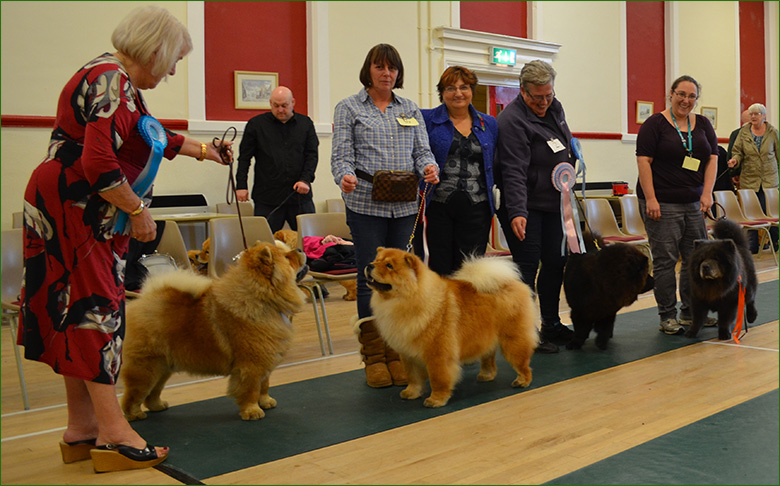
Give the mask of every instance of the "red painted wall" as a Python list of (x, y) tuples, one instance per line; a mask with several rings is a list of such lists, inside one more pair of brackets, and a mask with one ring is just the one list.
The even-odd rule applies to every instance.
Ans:
[(527, 38), (527, 2), (523, 1), (460, 1), (460, 27), (465, 29)]
[(308, 114), (307, 83), (306, 2), (273, 2), (209, 1), (204, 3), (205, 15), (205, 67), (206, 119), (211, 120), (246, 120), (267, 110), (236, 110), (234, 98), (234, 70), (278, 73), (279, 84), (289, 87), (293, 92), (296, 101), (295, 112)]
[(489, 114), (495, 117), (514, 99), (518, 96), (520, 91), (519, 88), (504, 87), (498, 86), (489, 86), (489, 93)]
[(637, 124), (636, 111), (636, 101), (643, 101), (653, 102), (653, 112), (659, 112), (665, 110), (665, 100), (667, 89), (665, 85), (665, 47), (664, 24), (664, 6), (662, 1), (631, 1), (626, 3), (628, 98), (628, 133), (637, 133), (641, 124)]
[[(527, 1), (460, 1), (460, 28), (524, 38), (528, 37), (527, 6)], [(497, 105), (504, 107), (519, 94), (519, 89), (515, 88), (498, 87), (490, 86), (488, 94), (488, 115), (497, 116)]]
[(745, 110), (753, 103), (759, 103), (766, 104), (765, 80), (766, 76), (765, 67), (765, 57), (764, 2), (740, 1), (739, 6), (740, 69), (741, 87), (740, 99), (741, 105), (740, 113)]

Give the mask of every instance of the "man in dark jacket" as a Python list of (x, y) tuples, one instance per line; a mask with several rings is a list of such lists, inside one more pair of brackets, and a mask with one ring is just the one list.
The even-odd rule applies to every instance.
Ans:
[(251, 195), (254, 202), (254, 215), (266, 217), (273, 232), (281, 230), (286, 220), (292, 230), (297, 230), (296, 215), (306, 213), (315, 213), (312, 197), (311, 184), (314, 180), (318, 159), (318, 140), (312, 120), (308, 117), (294, 112), (295, 101), (289, 88), (281, 86), (273, 91), (270, 97), (271, 111), (255, 116), (247, 124), (239, 148), (238, 167), (236, 177), (237, 197), (238, 201), (249, 201), (247, 177), (251, 159), (255, 158), (255, 176)]
[(566, 344), (573, 335), (573, 331), (559, 321), (559, 303), (567, 254), (562, 253), (563, 232), (561, 223), (560, 192), (553, 186), (552, 177), (553, 169), (560, 163), (574, 164), (574, 158), (571, 154), (571, 133), (566, 122), (563, 107), (555, 97), (554, 88), (555, 72), (551, 65), (539, 60), (528, 62), (522, 69), (520, 76), (520, 95), (507, 106), (498, 117), (498, 140), (494, 165), (496, 184), (501, 193), (501, 200), (497, 214), (514, 261), (518, 265), (523, 279), (538, 295), (542, 320), (541, 339), (537, 352), (554, 353), (558, 351), (556, 344)]

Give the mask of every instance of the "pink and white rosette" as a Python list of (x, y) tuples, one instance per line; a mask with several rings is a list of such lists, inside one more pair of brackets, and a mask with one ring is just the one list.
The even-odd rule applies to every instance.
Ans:
[(576, 176), (574, 168), (571, 164), (563, 162), (559, 164), (553, 169), (552, 176), (552, 182), (555, 188), (561, 192), (561, 218), (564, 237), (561, 250), (565, 255), (565, 245), (568, 244), (569, 250), (573, 253), (585, 253), (585, 247), (579, 223), (580, 219), (573, 189), (576, 181)]

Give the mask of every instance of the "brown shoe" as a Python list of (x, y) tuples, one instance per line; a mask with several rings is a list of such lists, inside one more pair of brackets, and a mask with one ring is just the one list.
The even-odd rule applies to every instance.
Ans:
[(386, 362), (385, 353), (385, 344), (375, 327), (372, 316), (354, 321), (353, 328), (358, 335), (358, 339), (361, 345), (361, 354), (365, 363), (366, 381), (369, 387), (379, 388), (391, 386), (394, 383)]
[(386, 345), (385, 352), (385, 358), (392, 380), (393, 385), (400, 386), (404, 386), (408, 384), (408, 380), (404, 363), (402, 359), (398, 353), (388, 345)]

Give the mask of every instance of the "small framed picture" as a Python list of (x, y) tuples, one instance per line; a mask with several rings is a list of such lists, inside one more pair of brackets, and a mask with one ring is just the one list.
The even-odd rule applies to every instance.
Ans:
[(234, 71), (235, 91), (235, 109), (270, 109), (270, 97), (272, 92), (278, 85), (278, 73), (255, 72), (243, 71)]
[(706, 117), (712, 123), (713, 129), (717, 129), (717, 107), (702, 107), (701, 112), (702, 116)]
[(645, 101), (636, 101), (636, 109), (637, 123), (641, 125), (645, 121), (653, 114), (654, 104), (653, 102)]

